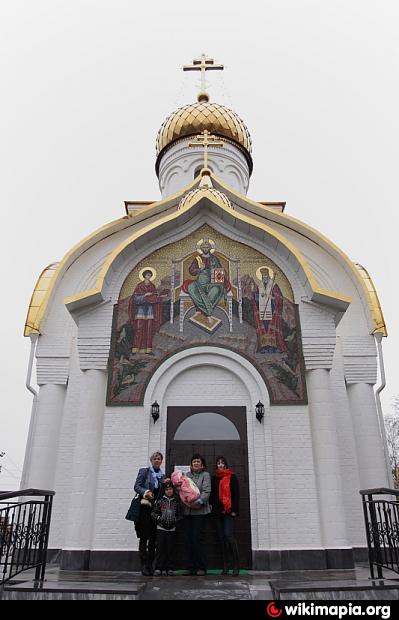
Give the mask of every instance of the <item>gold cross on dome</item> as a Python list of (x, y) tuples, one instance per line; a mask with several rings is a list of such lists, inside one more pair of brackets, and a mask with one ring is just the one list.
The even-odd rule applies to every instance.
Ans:
[(195, 141), (189, 143), (188, 147), (201, 146), (204, 148), (204, 168), (207, 169), (208, 167), (208, 147), (223, 147), (224, 145), (222, 141), (217, 142), (217, 136), (211, 134), (208, 130), (204, 130), (201, 134), (197, 135)]
[(201, 90), (205, 92), (205, 72), (208, 70), (223, 70), (225, 65), (219, 64), (215, 64), (213, 59), (208, 57), (203, 53), (200, 58), (194, 59), (192, 65), (187, 65), (183, 66), (183, 71), (201, 71)]

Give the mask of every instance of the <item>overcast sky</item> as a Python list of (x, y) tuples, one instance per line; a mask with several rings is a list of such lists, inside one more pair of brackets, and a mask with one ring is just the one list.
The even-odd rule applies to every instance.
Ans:
[(398, 294), (398, 230), (399, 94), (398, 81), (399, 39), (398, 35), (399, 7), (397, 0), (265, 0), (261, 2), (156, 0), (141, 3), (130, 0), (0, 0), (0, 192), (2, 220), (1, 260), (2, 306), (1, 337), (2, 348), (0, 438), (1, 466), (0, 489), (18, 488), (33, 397), (25, 388), (30, 342), (22, 334), (31, 294), (42, 268), (61, 257), (85, 235), (124, 214), (123, 200), (157, 200), (160, 196), (154, 169), (156, 134), (165, 117), (178, 106), (194, 101), (199, 85), (198, 74), (181, 72), (181, 67), (203, 52), (225, 64), (225, 72), (207, 72), (210, 99), (233, 108), (246, 122), (253, 140), (254, 170), (248, 195), (254, 200), (287, 201), (286, 212), (314, 226), (369, 270), (379, 293), (390, 336), (383, 341), (388, 386), (382, 394), (385, 413), (390, 412), (393, 396), (399, 394), (398, 363), (399, 337), (397, 316)]

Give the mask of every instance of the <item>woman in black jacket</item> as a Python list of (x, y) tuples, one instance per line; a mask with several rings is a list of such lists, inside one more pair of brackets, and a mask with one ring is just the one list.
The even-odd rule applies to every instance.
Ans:
[(212, 486), (210, 501), (212, 508), (212, 513), (216, 518), (216, 525), (218, 537), (222, 546), (223, 566), (222, 574), (227, 576), (230, 562), (233, 569), (232, 575), (239, 575), (239, 559), (238, 546), (236, 541), (234, 532), (235, 528), (235, 520), (239, 513), (239, 485), (237, 477), (233, 471), (229, 469), (225, 457), (219, 456), (216, 460), (216, 470), (211, 480)]
[(139, 471), (134, 486), (134, 490), (141, 498), (141, 502), (139, 519), (135, 524), (136, 533), (139, 540), (139, 553), (141, 564), (141, 571), (143, 576), (149, 576), (153, 574), (153, 563), (155, 555), (156, 533), (156, 523), (151, 517), (153, 502), (157, 500), (165, 475), (161, 468), (163, 456), (159, 451), (155, 451), (150, 458), (151, 467), (141, 468)]

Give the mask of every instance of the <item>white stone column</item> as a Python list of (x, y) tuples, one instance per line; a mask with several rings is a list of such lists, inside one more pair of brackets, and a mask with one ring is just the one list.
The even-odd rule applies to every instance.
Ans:
[(21, 488), (35, 488), (47, 490), (54, 490), (55, 474), (57, 461), (58, 445), (66, 391), (66, 386), (57, 384), (45, 384), (40, 387), (39, 393), (32, 409), (32, 416), (23, 474), (21, 482)]
[(353, 383), (348, 385), (347, 390), (352, 417), (358, 462), (360, 484), (362, 489), (392, 486), (388, 483), (384, 456), (382, 439), (380, 433), (378, 421), (376, 404), (372, 385), (367, 383)]
[(330, 388), (330, 378), (328, 369), (321, 368), (308, 371), (306, 376), (309, 402), (309, 408), (317, 489), (319, 510), (321, 526), (321, 534), (322, 544), (326, 549), (348, 547), (342, 489), (340, 475), (338, 441), (332, 394)]
[(99, 462), (101, 451), (107, 374), (103, 370), (85, 370), (81, 379), (81, 393), (72, 471), (70, 473), (72, 480), (72, 485), (68, 510), (67, 527), (64, 548), (86, 550), (91, 548), (93, 530), (95, 519), (95, 508)]

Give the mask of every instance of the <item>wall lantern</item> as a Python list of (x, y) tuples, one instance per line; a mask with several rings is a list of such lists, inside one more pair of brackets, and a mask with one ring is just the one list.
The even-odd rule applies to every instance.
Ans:
[(160, 407), (157, 401), (153, 401), (155, 402), (151, 405), (151, 415), (155, 424), (157, 420), (158, 420), (160, 415), (159, 413)]
[(263, 403), (260, 401), (259, 400), (255, 408), (256, 416), (256, 417), (260, 424), (261, 423), (264, 416), (264, 411), (265, 411)]

